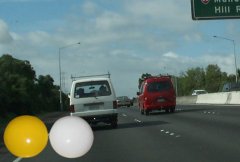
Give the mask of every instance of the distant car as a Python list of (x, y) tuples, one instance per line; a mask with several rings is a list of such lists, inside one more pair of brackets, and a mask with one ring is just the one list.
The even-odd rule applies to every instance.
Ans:
[(167, 112), (173, 112), (175, 111), (176, 101), (176, 97), (174, 88), (172, 83), (171, 76), (155, 76), (147, 78), (142, 82), (141, 87), (139, 92), (137, 92), (138, 98), (138, 106), (140, 110), (141, 114), (149, 115), (150, 112), (156, 110), (164, 110)]
[(204, 94), (209, 93), (205, 90), (193, 90), (192, 95), (194, 96), (202, 94)]
[(133, 97), (131, 100), (131, 106), (133, 106), (136, 99), (136, 98)]
[(117, 97), (117, 105), (118, 107), (125, 106), (130, 107), (132, 104), (131, 99), (129, 97), (125, 96), (119, 96), (121, 97)]
[(223, 86), (222, 92), (227, 92), (236, 91), (240, 91), (240, 83), (227, 82), (229, 83), (225, 83)]

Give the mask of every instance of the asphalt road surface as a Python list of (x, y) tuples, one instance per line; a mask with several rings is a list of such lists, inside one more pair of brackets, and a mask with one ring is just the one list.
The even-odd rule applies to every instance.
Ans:
[[(140, 115), (140, 113), (136, 107), (124, 108), (119, 108), (119, 126), (117, 129), (113, 129), (109, 126), (102, 124), (93, 127), (94, 133), (94, 143), (90, 151), (82, 157), (74, 159), (63, 158), (53, 151), (53, 150), (49, 144), (42, 153), (35, 157), (27, 159), (22, 159), (21, 162), (240, 162), (240, 106), (200, 106), (195, 105), (189, 106), (181, 105), (176, 107), (176, 113), (154, 112), (148, 116)], [(16, 159), (16, 157), (12, 156), (8, 151), (0, 147), (0, 162), (10, 162)], [(45, 121), (49, 128), (54, 120), (51, 118)]]

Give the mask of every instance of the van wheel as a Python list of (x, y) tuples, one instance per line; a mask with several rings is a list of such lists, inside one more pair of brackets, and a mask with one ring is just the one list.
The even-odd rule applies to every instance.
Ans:
[(150, 111), (149, 110), (145, 110), (145, 115), (148, 116)]
[(144, 115), (144, 113), (143, 109), (139, 108), (140, 110), (141, 115)]
[(117, 121), (112, 121), (111, 124), (112, 129), (113, 128), (117, 128), (118, 126)]
[(117, 117), (116, 119), (112, 119), (111, 124), (112, 129), (113, 128), (117, 128), (118, 126)]
[(171, 112), (170, 111), (170, 108), (166, 108), (165, 111), (167, 113)]
[(174, 113), (175, 111), (175, 107), (171, 107), (170, 110), (171, 113)]

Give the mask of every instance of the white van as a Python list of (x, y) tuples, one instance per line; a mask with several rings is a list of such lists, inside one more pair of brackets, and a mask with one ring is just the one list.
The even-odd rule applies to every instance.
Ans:
[(96, 124), (99, 122), (103, 122), (109, 124), (114, 128), (118, 127), (117, 126), (118, 119), (117, 106), (116, 97), (114, 89), (110, 79), (110, 74), (105, 74), (109, 76), (108, 77), (104, 77), (104, 75), (100, 75), (83, 77), (77, 77), (81, 79), (79, 79), (72, 82), (72, 84), (71, 91), (69, 96), (70, 100), (70, 111), (71, 111), (70, 115), (73, 116), (78, 116), (83, 118), (87, 121), (92, 124)]

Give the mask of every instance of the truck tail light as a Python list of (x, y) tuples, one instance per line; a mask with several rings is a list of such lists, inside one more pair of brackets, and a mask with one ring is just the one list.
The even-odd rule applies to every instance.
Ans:
[(115, 101), (117, 100), (113, 101), (113, 108), (116, 109), (117, 109), (117, 101)]
[(70, 105), (70, 106), (69, 108), (70, 112), (74, 113), (75, 112), (74, 105)]

